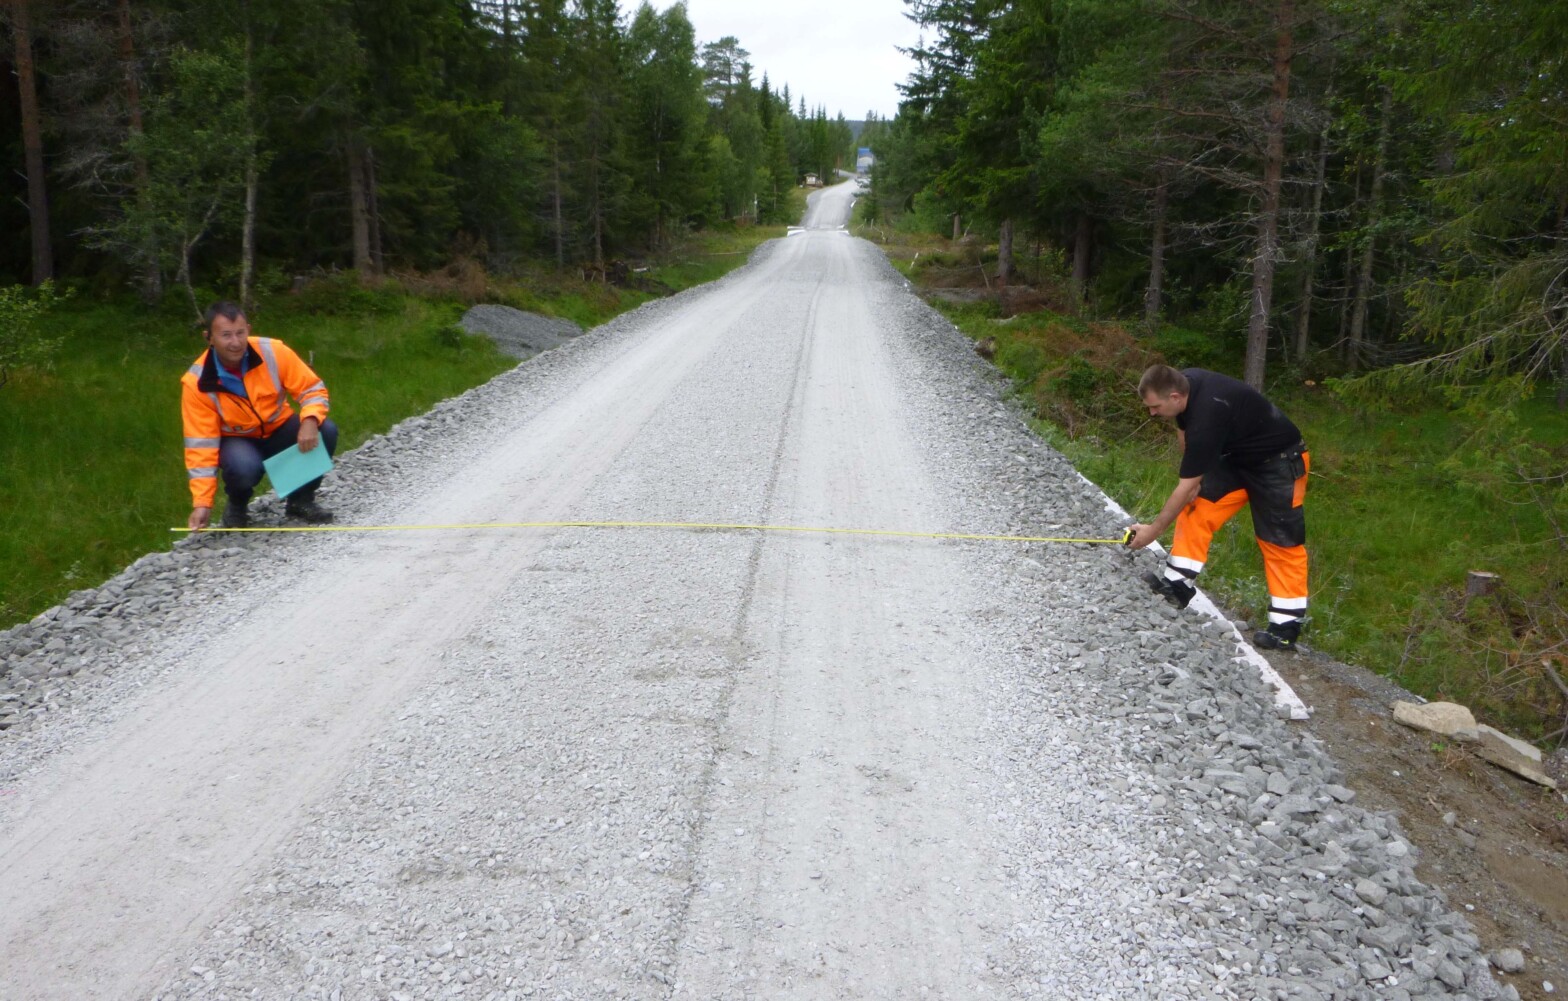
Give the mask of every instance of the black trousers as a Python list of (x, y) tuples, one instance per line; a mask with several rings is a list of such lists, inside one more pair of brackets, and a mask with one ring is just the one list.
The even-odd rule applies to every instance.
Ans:
[(1260, 463), (1243, 467), (1222, 460), (1214, 469), (1204, 475), (1200, 486), (1199, 497), (1217, 503), (1239, 489), (1245, 492), (1253, 520), (1255, 536), (1261, 541), (1284, 547), (1302, 546), (1306, 540), (1306, 525), (1304, 511), (1296, 496), (1298, 481), (1307, 474), (1307, 461), (1304, 445), (1298, 445)]
[[(219, 465), (229, 502), (241, 506), (248, 504), (256, 487), (265, 474), (263, 461), (297, 444), (301, 423), (296, 414), (271, 434), (264, 438), (224, 437), (220, 440)], [(320, 424), (320, 447), (325, 447), (330, 455), (334, 455), (339, 431), (334, 422), (328, 419)], [(313, 499), (322, 479), (318, 477), (289, 495), (289, 500), (307, 501)]]

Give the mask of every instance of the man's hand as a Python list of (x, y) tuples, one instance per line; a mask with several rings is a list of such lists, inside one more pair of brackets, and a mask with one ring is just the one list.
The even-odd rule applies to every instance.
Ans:
[(1136, 524), (1131, 526), (1133, 534), (1127, 544), (1130, 549), (1137, 550), (1142, 549), (1157, 541), (1161, 533), (1154, 525)]
[(307, 453), (316, 448), (319, 442), (319, 423), (316, 417), (307, 417), (302, 420), (297, 440), (297, 445), (301, 453)]
[(1201, 477), (1180, 478), (1177, 485), (1165, 503), (1155, 521), (1149, 524), (1137, 524), (1132, 527), (1133, 537), (1127, 544), (1130, 549), (1136, 550), (1144, 548), (1153, 543), (1176, 521), (1182, 510), (1198, 496), (1201, 486)]
[(208, 527), (210, 521), (211, 507), (203, 506), (194, 507), (188, 520), (188, 527), (193, 532), (198, 532)]

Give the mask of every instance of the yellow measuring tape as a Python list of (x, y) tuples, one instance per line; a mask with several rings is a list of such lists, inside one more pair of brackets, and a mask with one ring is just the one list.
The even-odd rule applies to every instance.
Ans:
[[(210, 528), (202, 531), (221, 533), (320, 533), (410, 531), (443, 531), (499, 529), (578, 528), (669, 529), (783, 532), (1010, 542), (1125, 544), (1132, 539), (1132, 529), (1127, 529), (1119, 538), (1080, 538), (951, 533), (933, 533), (890, 530), (724, 523), (627, 521), (542, 521), (533, 522), (359, 526), (343, 525), (288, 526), (243, 528)], [(169, 530), (176, 533), (192, 533), (188, 527), (174, 527)]]

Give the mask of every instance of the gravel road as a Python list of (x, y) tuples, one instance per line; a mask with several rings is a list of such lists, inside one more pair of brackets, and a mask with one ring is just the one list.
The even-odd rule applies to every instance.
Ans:
[[(729, 532), (557, 529), (194, 538), (1, 638), (0, 724), (0, 998), (599, 999), (1503, 998), (1465, 921), (1412, 875), (1412, 850), (1390, 818), (1362, 811), (1317, 743), (1290, 723), (1220, 623), (1154, 602), (1137, 579), (1156, 559), (1116, 548)], [(573, 339), (343, 457), (322, 495), (348, 524), (441, 524), (560, 519), (704, 521), (1108, 537), (1122, 528), (1100, 494), (1028, 430), (997, 377), (868, 245), (840, 229), (854, 186), (814, 193), (805, 228), (762, 249), (745, 269)]]

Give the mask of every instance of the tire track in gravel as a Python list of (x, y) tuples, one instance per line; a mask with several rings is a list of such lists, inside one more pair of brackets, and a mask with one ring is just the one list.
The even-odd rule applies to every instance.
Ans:
[[(773, 524), (779, 482), (793, 428), (802, 405), (816, 315), (824, 281), (818, 279), (807, 310), (806, 327), (807, 335), (798, 345), (789, 382), (792, 388), (771, 454), (758, 524)], [(716, 711), (715, 752), (704, 766), (699, 786), (701, 790), (695, 813), (696, 820), (690, 833), (693, 841), (699, 843), (705, 839), (710, 821), (720, 759), (720, 730), (730, 717), (736, 690), (741, 676), (739, 670), (732, 670), (720, 694)], [(750, 548), (738, 607), (732, 620), (731, 641), (738, 649), (747, 645), (749, 623), (768, 540), (766, 533), (758, 533)], [(676, 919), (674, 931), (662, 959), (665, 964), (672, 967), (680, 961), (676, 950), (688, 935), (695, 885), (686, 888)]]
[[(676, 997), (908, 998), (973, 996), (996, 987), (985, 959), (1014, 919), (991, 883), (986, 833), (973, 825), (973, 792), (981, 785), (978, 705), (964, 624), (952, 611), (971, 605), (967, 576), (953, 549), (934, 544), (848, 538), (772, 545), (748, 633), (765, 655), (741, 688), (722, 743), (721, 774), (702, 846), (696, 899), (682, 946)], [(879, 334), (855, 279), (867, 263), (850, 241), (814, 234), (807, 236), (840, 278), (822, 315), (812, 317), (808, 376), (794, 410), (788, 472), (777, 499), (786, 522), (939, 530), (946, 527), (911, 441)]]

